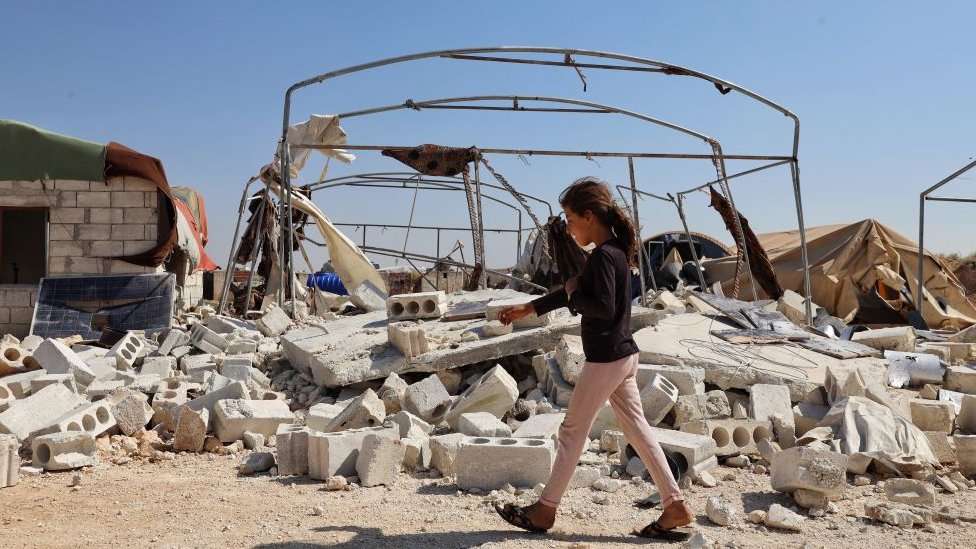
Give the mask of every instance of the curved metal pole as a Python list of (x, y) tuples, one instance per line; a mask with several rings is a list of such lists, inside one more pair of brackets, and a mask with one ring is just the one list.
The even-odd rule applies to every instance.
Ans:
[(930, 194), (934, 192), (946, 184), (972, 169), (976, 166), (976, 161), (973, 161), (944, 179), (920, 193), (919, 198), (920, 206), (919, 226), (918, 274), (916, 300), (916, 307), (921, 314), (922, 312), (922, 306), (924, 282), (924, 224), (925, 202)]
[(236, 263), (234, 259), (239, 248), (238, 238), (240, 233), (240, 227), (244, 211), (248, 202), (249, 190), (252, 184), (258, 180), (258, 177), (252, 177), (246, 183), (242, 193), (234, 235), (231, 242), (231, 246), (227, 264), (227, 270), (217, 310), (219, 314), (223, 314), (223, 310), (226, 303), (226, 296), (229, 291), (235, 270), (234, 266)]

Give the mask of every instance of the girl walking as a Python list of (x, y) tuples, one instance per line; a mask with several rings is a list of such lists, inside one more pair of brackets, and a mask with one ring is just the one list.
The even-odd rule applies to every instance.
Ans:
[(508, 308), (499, 313), (501, 322), (507, 324), (533, 313), (541, 315), (564, 306), (582, 315), (581, 332), (586, 363), (580, 375), (558, 435), (557, 453), (550, 478), (538, 501), (528, 507), (496, 506), (496, 511), (509, 523), (532, 532), (544, 533), (554, 524), (557, 508), (570, 482), (598, 411), (609, 400), (627, 438), (646, 466), (662, 498), (663, 513), (658, 519), (637, 532), (639, 536), (677, 541), (687, 539), (691, 533), (684, 527), (692, 521), (693, 515), (669, 469), (664, 453), (654, 437), (644, 415), (636, 380), (638, 349), (630, 331), (631, 309), (631, 270), (635, 262), (638, 239), (634, 225), (614, 203), (608, 186), (598, 178), (586, 177), (576, 181), (561, 194), (559, 201), (565, 213), (568, 231), (580, 246), (596, 245), (580, 275), (567, 281), (563, 288), (525, 304)]

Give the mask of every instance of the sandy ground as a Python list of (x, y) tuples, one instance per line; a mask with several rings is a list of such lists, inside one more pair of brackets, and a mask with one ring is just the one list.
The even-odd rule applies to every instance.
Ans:
[[(145, 547), (375, 548), (619, 548), (661, 544), (627, 535), (636, 522), (647, 523), (656, 515), (655, 510), (640, 510), (632, 504), (652, 492), (652, 485), (628, 485), (609, 496), (607, 504), (593, 503), (599, 493), (589, 489), (574, 489), (565, 497), (555, 528), (545, 537), (513, 530), (493, 513), (486, 496), (461, 493), (445, 480), (402, 475), (395, 486), (328, 493), (322, 483), (303, 477), (237, 476), (238, 456), (180, 455), (170, 461), (151, 463), (139, 459), (125, 465), (101, 465), (85, 470), (82, 486), (72, 488), (73, 472), (25, 476), (17, 487), (0, 490), (0, 547)], [(867, 547), (891, 549), (901, 547), (976, 547), (976, 528), (968, 524), (936, 524), (937, 533), (877, 525), (863, 518), (863, 503), (870, 498), (884, 499), (872, 486), (848, 488), (849, 498), (839, 502), (839, 513), (805, 521), (803, 533), (787, 533), (749, 524), (725, 528), (710, 523), (703, 513), (707, 496), (722, 495), (741, 512), (767, 508), (774, 503), (791, 505), (791, 497), (770, 491), (768, 476), (722, 466), (714, 473), (720, 484), (715, 488), (692, 487), (685, 493), (698, 515), (696, 527), (722, 547)], [(938, 493), (936, 508), (944, 506), (966, 513), (976, 507), (976, 490), (967, 490), (956, 494)], [(314, 513), (316, 505), (325, 508), (321, 517)]]

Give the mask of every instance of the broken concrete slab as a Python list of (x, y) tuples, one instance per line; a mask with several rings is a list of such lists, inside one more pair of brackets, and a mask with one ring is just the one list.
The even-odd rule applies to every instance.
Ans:
[(95, 438), (91, 433), (83, 431), (73, 431), (42, 435), (34, 439), (32, 447), (34, 465), (42, 467), (46, 470), (51, 471), (67, 470), (95, 465), (96, 459), (96, 449)]
[(496, 490), (507, 484), (519, 487), (531, 487), (548, 480), (552, 470), (552, 463), (555, 453), (553, 440), (543, 439), (529, 439), (470, 437), (460, 442), (455, 464), (458, 488), (465, 490), (476, 488), (484, 490)]
[(448, 407), (444, 414), (445, 421), (455, 429), (462, 414), (470, 412), (487, 412), (499, 418), (503, 417), (514, 405), (518, 397), (517, 383), (507, 371), (500, 365), (496, 365), (469, 387)]
[(290, 424), (294, 422), (294, 415), (284, 401), (276, 400), (255, 401), (244, 399), (217, 400), (215, 405), (214, 424), (214, 433), (220, 441), (225, 443), (240, 440), (245, 431), (262, 434), (266, 437), (274, 436), (280, 424)]
[(363, 440), (356, 463), (356, 470), (363, 488), (382, 485), (390, 486), (395, 483), (401, 469), (405, 454), (405, 444), (399, 439), (369, 433)]

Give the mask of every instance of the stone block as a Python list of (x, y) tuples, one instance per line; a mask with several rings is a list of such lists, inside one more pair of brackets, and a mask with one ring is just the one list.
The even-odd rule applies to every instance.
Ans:
[(35, 438), (32, 445), (33, 459), (33, 464), (49, 471), (67, 470), (95, 465), (96, 459), (96, 449), (95, 438), (90, 432), (80, 431), (70, 431), (43, 435)]
[(961, 365), (957, 366), (951, 366), (946, 370), (944, 389), (957, 392), (976, 395), (976, 368), (968, 365)]
[(31, 392), (35, 393), (45, 387), (54, 384), (59, 384), (63, 385), (74, 393), (79, 393), (78, 388), (73, 375), (69, 373), (64, 374), (49, 374), (36, 377), (31, 380)]
[(59, 340), (47, 339), (33, 352), (33, 357), (41, 367), (45, 369), (50, 374), (60, 374), (69, 373), (73, 375), (80, 386), (86, 386), (95, 379), (95, 375), (88, 366), (69, 348)]
[(805, 447), (795, 447), (775, 454), (771, 463), (770, 471), (772, 488), (780, 492), (791, 493), (798, 489), (803, 489), (824, 494), (830, 499), (838, 499), (846, 490), (846, 479), (848, 456), (835, 452)]
[(926, 431), (924, 433), (928, 440), (931, 450), (942, 465), (957, 463), (958, 460), (954, 443), (951, 436), (945, 432), (934, 432)]
[(196, 411), (186, 407), (180, 407), (178, 416), (176, 421), (175, 434), (172, 445), (175, 451), (184, 451), (197, 453), (203, 451), (207, 433), (210, 413), (206, 408)]
[(445, 435), (435, 436), (429, 438), (429, 444), (431, 451), (430, 467), (436, 469), (444, 476), (450, 476), (456, 473), (455, 467), (458, 450), (462, 441), (468, 438), (466, 435), (459, 433), (454, 433)]
[(870, 330), (855, 333), (851, 340), (882, 351), (887, 350), (905, 352), (911, 352), (915, 350), (915, 343), (917, 336), (915, 329), (910, 326), (900, 326), (894, 327)]
[(513, 332), (513, 324), (504, 324), (496, 319), (485, 323), (481, 329), (482, 335), (486, 338), (498, 337), (509, 334)]
[(431, 464), (431, 451), (428, 436), (420, 438), (405, 438), (401, 439), (405, 446), (403, 465), (407, 470), (417, 470), (430, 468)]
[(757, 384), (750, 386), (750, 402), (749, 411), (751, 418), (760, 421), (770, 421), (771, 417), (778, 414), (784, 418), (790, 425), (794, 425), (794, 418), (789, 388), (784, 385)]
[(720, 419), (730, 417), (732, 412), (728, 398), (724, 391), (714, 390), (701, 395), (684, 395), (677, 398), (673, 408), (675, 415), (675, 425), (680, 427), (690, 422), (711, 419)]
[[(499, 320), (499, 313), (504, 309), (515, 305), (519, 305), (533, 300), (536, 297), (522, 297), (511, 299), (492, 301), (487, 304), (486, 309), (486, 321)], [(554, 318), (554, 313), (550, 312), (540, 316), (532, 313), (512, 323), (513, 328), (517, 329), (542, 327), (550, 324)]]
[(20, 442), (12, 435), (0, 435), (0, 488), (12, 487), (19, 483), (20, 458), (19, 456)]
[(134, 369), (135, 361), (146, 348), (146, 343), (144, 339), (138, 335), (130, 331), (128, 332), (111, 348), (106, 356), (115, 357), (117, 369), (126, 371)]
[(772, 438), (772, 424), (768, 421), (743, 420), (727, 419), (713, 419), (690, 422), (681, 426), (681, 431), (693, 433), (711, 437), (716, 443), (715, 455), (721, 457), (739, 455), (758, 454), (758, 449), (756, 445), (760, 440)]
[(406, 322), (391, 323), (387, 327), (389, 343), (407, 358), (412, 358), (428, 352), (429, 345), (424, 328), (418, 324)]
[(517, 384), (510, 374), (500, 365), (496, 365), (470, 386), (450, 405), (444, 414), (444, 418), (452, 428), (456, 428), (462, 414), (472, 412), (486, 412), (500, 418), (512, 408), (518, 398)]
[(430, 375), (422, 381), (409, 385), (405, 393), (404, 402), (404, 409), (426, 421), (435, 423), (441, 420), (451, 404), (451, 396), (447, 391), (437, 375)]
[(367, 389), (362, 395), (350, 401), (340, 413), (327, 424), (324, 431), (331, 432), (377, 426), (382, 425), (386, 415), (384, 404), (372, 389)]
[(257, 401), (242, 399), (217, 400), (215, 405), (214, 422), (214, 433), (221, 442), (227, 443), (242, 439), (245, 430), (268, 437), (273, 436), (281, 424), (290, 424), (294, 422), (294, 415), (284, 401), (276, 400)]
[(976, 435), (969, 435), (957, 434), (952, 437), (955, 448), (958, 461), (958, 469), (960, 473), (967, 476), (976, 474)]
[(395, 483), (400, 472), (405, 454), (405, 444), (399, 439), (369, 433), (363, 440), (356, 463), (356, 470), (360, 479), (360, 484), (364, 487), (369, 487), (383, 485), (389, 486)]
[(805, 403), (798, 403), (792, 410), (795, 432), (798, 437), (817, 426), (818, 423), (826, 416), (831, 407)]
[[(913, 399), (909, 401), (912, 423), (923, 431), (940, 431), (952, 434), (956, 415), (955, 405), (950, 402)], [(969, 397), (974, 399), (974, 405), (976, 405), (976, 397)], [(966, 401), (964, 396), (964, 407)]]
[(172, 328), (168, 332), (159, 347), (158, 352), (159, 355), (164, 356), (170, 355), (174, 349), (188, 345), (190, 341), (190, 336), (183, 330), (176, 328)]
[(664, 377), (678, 388), (679, 396), (701, 394), (705, 394), (705, 369), (696, 367), (666, 365), (639, 364), (636, 378), (639, 387), (643, 389), (657, 375)]
[(892, 478), (885, 481), (884, 489), (886, 496), (889, 501), (911, 505), (934, 505), (935, 501), (935, 490), (930, 482), (906, 478)]
[(276, 337), (284, 333), (291, 324), (291, 319), (283, 309), (276, 305), (272, 305), (266, 309), (263, 315), (259, 318), (255, 320), (255, 324), (260, 332), (267, 337)]
[(391, 428), (378, 427), (330, 433), (312, 431), (309, 436), (308, 457), (309, 475), (312, 479), (325, 480), (332, 476), (338, 475), (348, 477), (357, 476), (356, 465), (361, 447), (366, 436), (372, 434), (394, 438), (398, 438), (396, 430)]
[(496, 490), (507, 484), (519, 487), (532, 487), (539, 483), (547, 482), (552, 471), (552, 464), (555, 453), (553, 441), (546, 439), (528, 439), (473, 437), (460, 441), (455, 465), (458, 488), (465, 490), (476, 488), (484, 490)]
[(433, 292), (427, 292), (395, 295), (388, 298), (386, 303), (388, 318), (395, 321), (405, 320), (438, 318), (446, 313), (448, 305), (446, 294), (443, 290)]
[(0, 414), (0, 433), (6, 433), (14, 435), (19, 440), (23, 442), (32, 438), (41, 430), (51, 425), (61, 416), (88, 402), (85, 398), (71, 391), (63, 385), (57, 384), (45, 387), (39, 391), (23, 399), (16, 401)]
[(190, 345), (208, 354), (216, 354), (224, 352), (230, 344), (228, 340), (219, 334), (211, 330), (199, 322), (192, 325), (189, 331)]
[(581, 372), (586, 361), (583, 349), (581, 336), (572, 335), (563, 335), (557, 343), (555, 349), (555, 358), (563, 378), (567, 382), (575, 386)]
[(308, 474), (309, 470), (308, 455), (309, 439), (311, 431), (308, 427), (297, 424), (280, 424), (276, 433), (276, 444), (278, 468), (279, 475), (283, 476), (300, 475)]
[(385, 408), (387, 414), (393, 414), (401, 411), (406, 390), (408, 386), (407, 382), (395, 373), (391, 373), (377, 392), (377, 396), (383, 401)]
[(395, 426), (399, 434), (400, 438), (418, 438), (425, 437), (433, 431), (434, 427), (418, 417), (406, 411), (401, 411), (386, 418), (384, 426)]
[(667, 414), (672, 410), (679, 397), (679, 391), (677, 386), (672, 383), (666, 378), (658, 374), (641, 390), (640, 395), (644, 414), (649, 424), (653, 426), (662, 422)]
[(344, 410), (345, 406), (341, 404), (318, 403), (310, 407), (306, 419), (306, 424), (311, 430), (324, 432), (329, 423)]
[(493, 414), (485, 412), (462, 413), (458, 422), (458, 431), (466, 435), (473, 437), (512, 437), (512, 431), (510, 427)]
[(154, 413), (153, 408), (149, 405), (147, 396), (143, 393), (126, 388), (119, 388), (106, 398), (120, 432), (127, 436), (131, 436), (142, 429), (152, 420)]

